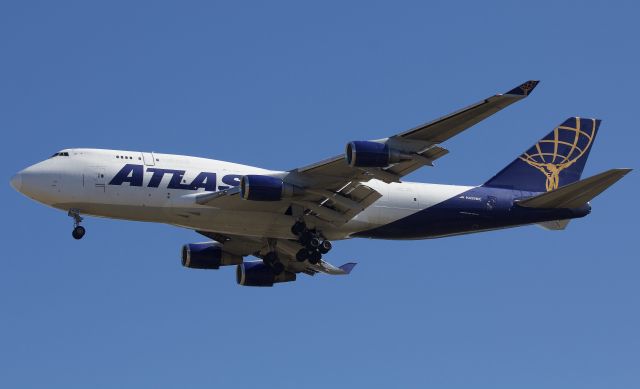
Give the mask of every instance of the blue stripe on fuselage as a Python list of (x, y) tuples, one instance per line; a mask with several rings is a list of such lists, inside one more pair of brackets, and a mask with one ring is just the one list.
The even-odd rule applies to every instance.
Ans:
[(590, 213), (590, 205), (574, 209), (537, 209), (521, 207), (514, 204), (514, 200), (530, 197), (538, 193), (496, 188), (477, 187), (435, 205), (393, 222), (371, 230), (358, 232), (353, 236), (383, 239), (415, 239), (432, 238), (450, 235), (461, 234), (548, 221), (583, 217)]

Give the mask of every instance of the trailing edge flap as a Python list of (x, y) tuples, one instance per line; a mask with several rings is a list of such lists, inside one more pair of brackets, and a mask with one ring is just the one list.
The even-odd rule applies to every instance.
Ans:
[(194, 200), (197, 204), (206, 205), (210, 205), (218, 199), (228, 196), (234, 196), (240, 194), (240, 187), (232, 187), (227, 189), (213, 192), (204, 192), (193, 195)]
[(533, 208), (576, 208), (585, 204), (622, 178), (625, 175), (629, 173), (632, 169), (612, 169), (607, 171), (577, 182), (572, 183), (551, 191), (517, 202), (518, 206)]
[(539, 226), (545, 229), (550, 230), (565, 230), (570, 221), (570, 219), (565, 219), (563, 220), (557, 220), (538, 223), (536, 224)]
[(345, 263), (344, 265), (337, 267), (325, 261), (321, 261), (318, 265), (311, 265), (315, 271), (322, 272), (326, 274), (335, 275), (348, 275), (357, 264), (353, 262)]

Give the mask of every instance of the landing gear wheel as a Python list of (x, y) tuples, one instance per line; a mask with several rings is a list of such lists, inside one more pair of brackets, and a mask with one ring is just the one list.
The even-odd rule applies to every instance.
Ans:
[(331, 241), (325, 240), (321, 232), (316, 229), (309, 229), (303, 221), (297, 221), (291, 228), (291, 232), (298, 237), (298, 241), (303, 247), (296, 254), (296, 260), (300, 262), (308, 260), (310, 264), (316, 264), (320, 263), (323, 254), (328, 253), (332, 247)]
[(313, 239), (313, 236), (310, 232), (306, 231), (302, 233), (301, 234), (299, 240), (300, 243), (305, 246), (308, 246), (310, 241)]
[(316, 265), (314, 264), (318, 264), (320, 261), (322, 256), (321, 256), (320, 252), (316, 251), (314, 251), (310, 254), (309, 261), (310, 263)]
[(73, 229), (72, 234), (73, 238), (77, 240), (81, 239), (85, 234), (86, 232), (85, 228), (81, 226), (77, 226)]
[(291, 231), (294, 235), (299, 236), (303, 233), (306, 228), (304, 223), (299, 221), (298, 221), (291, 227)]
[(308, 244), (307, 246), (311, 249), (315, 249), (319, 247), (321, 242), (319, 241), (321, 240), (316, 237), (312, 237), (308, 242)]
[(274, 274), (276, 275), (280, 275), (285, 270), (285, 266), (280, 262), (276, 262), (272, 264), (272, 269)]
[(319, 250), (321, 254), (325, 254), (327, 253), (332, 249), (332, 245), (330, 241), (326, 240), (323, 240), (319, 247)]
[(309, 258), (309, 253), (307, 249), (305, 248), (301, 249), (296, 253), (296, 259), (297, 261), (302, 262)]
[(80, 215), (79, 210), (75, 209), (70, 209), (68, 212), (68, 216), (72, 217), (74, 220), (74, 228), (72, 232), (72, 235), (74, 239), (78, 240), (82, 238), (85, 234), (86, 232), (85, 228), (80, 225), (83, 219)]

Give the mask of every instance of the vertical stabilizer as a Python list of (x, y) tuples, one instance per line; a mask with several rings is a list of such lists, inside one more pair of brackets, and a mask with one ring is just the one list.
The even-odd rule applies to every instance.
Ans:
[(601, 120), (572, 117), (554, 129), (505, 168), (484, 184), (486, 186), (536, 192), (546, 192), (579, 180), (597, 133)]

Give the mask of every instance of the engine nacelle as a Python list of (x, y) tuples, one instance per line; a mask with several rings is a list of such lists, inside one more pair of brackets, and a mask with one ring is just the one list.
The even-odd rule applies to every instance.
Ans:
[(353, 167), (386, 167), (391, 164), (399, 162), (403, 159), (401, 153), (390, 148), (387, 144), (369, 141), (354, 141), (347, 144), (345, 154), (346, 159), (348, 164)]
[(243, 263), (243, 257), (225, 252), (221, 243), (214, 241), (209, 242), (186, 244), (182, 246), (182, 265), (189, 268), (202, 269), (218, 269), (220, 266), (235, 265)]
[(296, 194), (301, 194), (303, 190), (290, 184), (283, 182), (282, 179), (275, 177), (260, 175), (247, 175), (242, 177), (240, 185), (240, 193), (242, 198), (246, 200), (259, 201), (278, 201), (285, 197), (290, 197)]
[(275, 283), (288, 282), (296, 280), (296, 275), (286, 271), (277, 276), (273, 273), (272, 268), (261, 261), (250, 261), (238, 265), (236, 272), (236, 280), (238, 284), (245, 286), (270, 287)]

